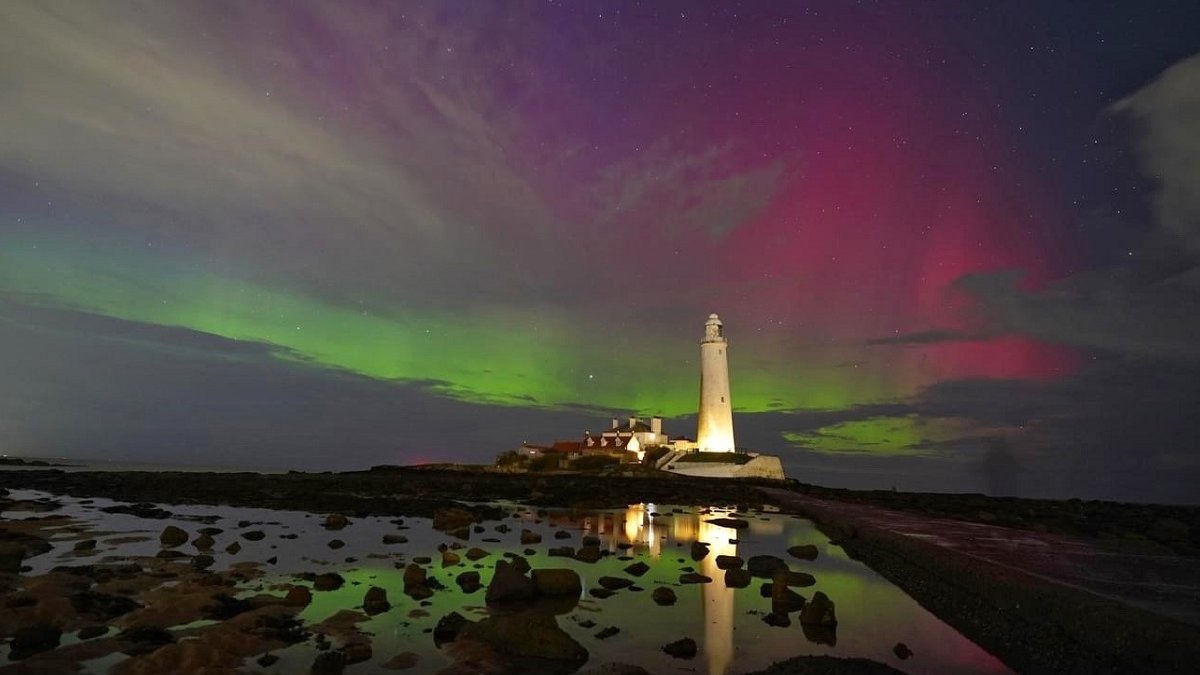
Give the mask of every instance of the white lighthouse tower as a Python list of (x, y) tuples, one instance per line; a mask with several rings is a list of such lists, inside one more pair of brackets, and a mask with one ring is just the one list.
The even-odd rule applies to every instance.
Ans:
[(701, 343), (701, 380), (697, 438), (697, 449), (706, 452), (733, 452), (735, 448), (733, 428), (726, 339), (723, 334), (723, 324), (716, 313), (709, 316), (705, 326), (705, 335)]

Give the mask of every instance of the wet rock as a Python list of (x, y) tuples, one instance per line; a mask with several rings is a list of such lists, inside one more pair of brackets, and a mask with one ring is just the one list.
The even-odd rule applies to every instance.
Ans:
[(585, 546), (576, 553), (575, 558), (577, 560), (588, 563), (596, 563), (602, 556), (601, 550), (596, 546)]
[(510, 557), (510, 562), (515, 569), (522, 574), (530, 573), (531, 567), (526, 558), (518, 555), (514, 555)]
[(388, 545), (403, 544), (408, 542), (407, 536), (395, 534), (385, 534), (382, 539), (383, 544)]
[(799, 617), (801, 623), (807, 625), (830, 627), (837, 625), (834, 603), (822, 591), (817, 591), (810, 602), (805, 605)]
[(599, 547), (601, 543), (599, 538), (593, 535), (584, 535), (581, 540), (581, 545), (585, 547), (590, 546), (594, 546)]
[(202, 533), (192, 541), (192, 545), (197, 549), (201, 551), (208, 551), (212, 550), (215, 544), (214, 538), (209, 533)]
[(431, 596), (432, 592), (428, 585), (427, 573), (424, 568), (414, 563), (411, 563), (404, 568), (403, 579), (404, 593), (414, 599), (419, 600), (427, 598)]
[(539, 543), (543, 540), (540, 534), (527, 529), (522, 529), (520, 536), (520, 543), (523, 545), (530, 545)]
[(158, 626), (133, 626), (119, 633), (117, 638), (133, 644), (123, 652), (131, 655), (146, 654), (154, 651), (161, 647), (175, 642), (175, 637), (170, 631)]
[(892, 650), (896, 657), (902, 660), (905, 660), (911, 657), (913, 653), (909, 647), (904, 642), (899, 642), (894, 646)]
[(365, 594), (363, 602), (363, 610), (367, 615), (372, 616), (385, 612), (390, 609), (391, 605), (388, 601), (386, 591), (382, 588), (373, 585)]
[(465, 625), (459, 639), (486, 644), (501, 654), (517, 657), (544, 659), (574, 664), (586, 662), (589, 652), (560, 628), (552, 614), (531, 610), (512, 614), (492, 615), (478, 622)]
[(615, 591), (601, 587), (602, 588), (594, 588), (589, 590), (588, 594), (598, 599), (606, 599), (615, 595)]
[(25, 548), (21, 544), (13, 542), (0, 542), (0, 573), (7, 573), (16, 574), (20, 572), (25, 554)]
[(764, 584), (764, 587), (770, 586), (770, 596), (772, 604), (772, 612), (778, 614), (786, 614), (795, 611), (802, 610), (806, 602), (805, 598), (789, 588), (786, 582), (787, 572), (778, 571), (771, 584)]
[(655, 603), (661, 606), (668, 606), (673, 605), (677, 602), (677, 597), (674, 591), (668, 587), (661, 586), (654, 589), (652, 593), (652, 598)]
[(343, 548), (345, 545), (345, 541), (338, 539), (334, 539), (329, 541), (327, 545), (329, 549), (337, 550)]
[(623, 571), (631, 576), (640, 577), (650, 570), (649, 565), (642, 561), (638, 561), (625, 567)]
[(800, 587), (807, 587), (815, 585), (816, 581), (812, 575), (803, 572), (793, 571), (788, 571), (783, 578), (784, 583), (789, 586)]
[(786, 612), (775, 612), (773, 611), (763, 616), (762, 621), (768, 625), (775, 627), (788, 627), (792, 624), (790, 618)]
[(310, 675), (339, 675), (344, 672), (346, 664), (345, 654), (340, 651), (325, 651), (317, 654), (310, 668)]
[(602, 576), (596, 581), (600, 586), (609, 590), (618, 590), (626, 588), (633, 585), (632, 581), (624, 578), (608, 576)]
[(726, 587), (738, 589), (748, 587), (751, 581), (751, 576), (748, 571), (741, 569), (729, 569), (725, 571), (724, 582)]
[(741, 519), (723, 517), (705, 521), (708, 523), (720, 526), (739, 530), (749, 527), (749, 522)]
[(413, 562), (422, 565), (428, 564), (432, 562), (432, 558), (427, 556), (416, 556), (413, 558)]
[(208, 569), (215, 563), (214, 559), (211, 555), (201, 554), (192, 557), (189, 564), (194, 569), (198, 571), (203, 571)]
[(466, 593), (473, 593), (481, 588), (481, 584), (480, 573), (476, 571), (468, 571), (458, 575), (455, 580), (456, 584)]
[(349, 520), (345, 515), (338, 513), (334, 513), (326, 516), (323, 526), (328, 530), (340, 530), (344, 528), (349, 524)]
[(536, 587), (531, 579), (527, 577), (510, 562), (500, 559), (496, 564), (494, 573), (486, 592), (486, 603), (503, 603), (531, 599), (536, 595)]
[(218, 621), (226, 620), (253, 609), (252, 605), (249, 601), (231, 596), (227, 594), (217, 594), (211, 598), (211, 604), (204, 608), (202, 615), (206, 619)]
[(284, 604), (293, 607), (305, 607), (309, 605), (312, 599), (312, 595), (308, 588), (301, 586), (292, 586), (286, 593), (284, 599)]
[(695, 657), (697, 653), (697, 644), (692, 638), (684, 638), (683, 639), (673, 642), (667, 644), (662, 647), (663, 651), (674, 658), (681, 659), (691, 659)]
[(710, 553), (709, 544), (697, 541), (692, 541), (690, 548), (690, 556), (693, 561), (699, 561), (706, 557)]
[(582, 591), (582, 582), (578, 574), (574, 570), (563, 568), (546, 568), (533, 570), (531, 574), (533, 582), (539, 594), (550, 596), (578, 596)]
[(575, 555), (575, 551), (573, 547), (569, 546), (564, 546), (560, 547), (551, 547), (548, 552), (549, 557), (568, 557), (573, 558)]
[(86, 618), (98, 621), (105, 622), (138, 609), (140, 605), (132, 599), (126, 596), (102, 593), (88, 590), (76, 593), (69, 596), (70, 603), (75, 612)]
[(371, 645), (365, 642), (356, 642), (347, 645), (341, 649), (344, 655), (346, 665), (352, 665), (364, 662), (370, 660), (374, 654)]
[(775, 572), (780, 569), (787, 570), (788, 566), (785, 561), (777, 557), (769, 555), (757, 555), (749, 558), (746, 563), (746, 569), (752, 576), (762, 578), (772, 578)]
[(97, 543), (95, 539), (86, 539), (77, 542), (73, 547), (74, 552), (87, 552), (94, 551)]
[(459, 565), (461, 561), (460, 556), (455, 552), (447, 550), (442, 553), (441, 567), (444, 568)]
[(614, 636), (620, 633), (620, 629), (614, 626), (609, 626), (604, 628), (595, 634), (595, 638), (602, 640), (604, 640)]
[(438, 620), (433, 630), (433, 637), (435, 645), (439, 647), (444, 644), (455, 641), (463, 628), (471, 622), (457, 612), (452, 612)]
[(798, 545), (787, 548), (787, 553), (792, 556), (800, 559), (809, 560), (815, 560), (818, 555), (818, 550), (816, 546), (811, 544), (804, 545)]
[(836, 626), (823, 626), (812, 624), (806, 624), (802, 622), (801, 625), (802, 631), (806, 639), (812, 643), (833, 646), (837, 645)]
[(344, 583), (344, 578), (339, 574), (332, 572), (328, 572), (317, 575), (313, 582), (313, 589), (319, 591), (331, 591), (340, 588)]
[(415, 667), (419, 661), (418, 655), (413, 652), (401, 652), (390, 659), (382, 663), (379, 667), (389, 670), (407, 670)]
[(159, 538), (162, 545), (166, 547), (174, 547), (179, 546), (185, 543), (189, 540), (189, 536), (187, 532), (180, 528), (172, 525), (163, 528)]
[(116, 505), (99, 509), (103, 512), (115, 514), (126, 514), (145, 519), (160, 520), (173, 517), (174, 514), (153, 504), (143, 503), (123, 505)]
[(235, 541), (228, 545), (225, 549), (228, 554), (234, 555), (241, 551), (241, 547), (240, 543)]
[(265, 537), (265, 533), (259, 530), (251, 530), (241, 534), (241, 537), (249, 541), (262, 541)]
[(187, 557), (187, 555), (181, 551), (170, 549), (165, 549), (158, 552), (155, 557), (168, 560), (177, 559)]
[(476, 520), (475, 513), (463, 508), (454, 507), (442, 509), (435, 512), (432, 521), (432, 526), (435, 530), (448, 533), (460, 532), (465, 529), (469, 537), (469, 528)]
[(705, 575), (693, 572), (681, 574), (678, 582), (685, 584), (711, 583), (712, 579)]
[(22, 660), (35, 654), (55, 649), (59, 646), (62, 633), (61, 629), (51, 623), (39, 623), (34, 625), (17, 628), (9, 644), (9, 659), (14, 660)]
[(572, 537), (571, 533), (563, 530), (558, 530), (553, 535), (555, 539), (568, 539)]
[(256, 663), (260, 666), (266, 668), (273, 665), (279, 661), (279, 657), (273, 654), (267, 653), (256, 659)]
[(743, 559), (737, 556), (725, 555), (718, 555), (715, 560), (716, 565), (718, 569), (725, 570), (737, 569), (742, 567), (744, 563)]
[(474, 562), (489, 556), (490, 553), (478, 547), (472, 547), (464, 554), (467, 559)]

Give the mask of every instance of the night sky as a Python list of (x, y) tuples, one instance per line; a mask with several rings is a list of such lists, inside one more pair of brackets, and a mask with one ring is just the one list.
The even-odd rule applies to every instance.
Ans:
[(1193, 2), (335, 2), (12, 2), (0, 3), (0, 453), (128, 461), (321, 469), (432, 461), (487, 461), (522, 442), (573, 438), (631, 413), (665, 415), (668, 433), (694, 435), (698, 346), (707, 314), (718, 311), (727, 325), (738, 445), (780, 455), (793, 478), (829, 485), (1153, 501), (1200, 500), (1200, 70), (1200, 6)]

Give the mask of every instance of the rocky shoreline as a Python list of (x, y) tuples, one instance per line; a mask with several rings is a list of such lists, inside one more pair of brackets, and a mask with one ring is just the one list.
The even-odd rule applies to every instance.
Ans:
[[(471, 502), (511, 501), (534, 505), (588, 509), (623, 507), (634, 502), (709, 504), (715, 496), (748, 511), (772, 503), (811, 519), (841, 547), (917, 599), (924, 606), (1019, 672), (1187, 672), (1200, 656), (1200, 631), (1195, 627), (1020, 572), (1002, 568), (863, 524), (840, 514), (836, 508), (791, 508), (780, 495), (780, 482), (726, 481), (671, 476), (551, 475), (505, 474), (482, 471), (387, 467), (362, 472), (311, 474), (194, 473), (21, 471), (0, 472), (0, 488), (30, 489), (82, 498), (102, 497), (132, 504), (120, 511), (150, 520), (171, 518), (170, 503), (300, 510), (358, 518), (369, 516), (437, 518), (456, 512), (464, 527), (505, 517), (496, 507)], [(98, 630), (110, 613), (103, 637), (53, 650), (54, 657), (78, 660), (101, 653), (157, 654), (165, 644), (163, 635), (139, 629), (138, 621), (119, 617), (138, 616), (120, 598), (155, 592), (165, 579), (195, 596), (178, 606), (220, 612), (228, 587), (254, 580), (261, 573), (253, 562), (216, 573), (206, 572), (203, 532), (186, 534), (163, 551), (191, 545), (195, 552), (136, 560), (124, 565), (87, 565), (55, 570), (32, 582), (20, 578), (20, 556), (13, 565), (13, 550), (37, 555), (39, 534), (0, 522), (0, 572), (8, 610), (0, 633), (15, 640), (14, 651), (52, 639), (46, 616), (65, 616), (72, 629)], [(293, 622), (302, 587), (277, 586), (239, 605), (222, 623), (228, 630), (209, 631), (213, 640), (238, 642), (241, 657), (261, 657), (305, 631)], [(993, 499), (970, 495), (891, 495), (879, 498), (891, 508), (931, 508), (943, 517), (955, 511), (986, 520), (1021, 520), (1028, 529), (1080, 527), (1057, 517), (1040, 523), (1038, 515), (1079, 508), (1075, 504)], [(1100, 504), (1089, 509), (1125, 526), (1144, 521), (1150, 529), (1165, 517), (1187, 524), (1195, 509)], [(763, 672), (773, 673), (838, 672), (889, 672), (881, 663), (797, 658)], [(508, 640), (512, 631), (537, 622), (500, 620), (467, 630), (477, 641)], [(1192, 531), (1175, 528), (1167, 542), (1148, 538), (1137, 545), (1190, 554)], [(229, 646), (188, 640), (188, 654), (171, 652), (171, 658), (204, 663)], [(41, 658), (23, 662), (20, 672), (66, 672), (67, 662)], [(337, 623), (319, 628), (337, 636), (343, 649), (354, 645), (354, 616), (347, 615), (348, 628)], [(871, 493), (844, 493), (835, 496), (861, 504)], [(786, 581), (777, 584), (781, 606), (789, 604)], [(790, 484), (787, 490), (807, 494), (824, 489)], [(149, 671), (126, 666), (120, 672), (154, 672), (155, 665), (143, 659)], [(537, 584), (525, 569), (516, 585)], [(479, 648), (461, 656), (469, 661), (487, 649)]]

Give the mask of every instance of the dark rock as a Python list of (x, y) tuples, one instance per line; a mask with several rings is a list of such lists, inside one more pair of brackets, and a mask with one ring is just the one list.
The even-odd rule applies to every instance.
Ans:
[(724, 570), (737, 569), (742, 567), (744, 563), (743, 559), (737, 556), (723, 555), (718, 555), (715, 560), (716, 565), (719, 569)]
[(249, 601), (231, 596), (227, 594), (218, 594), (212, 597), (212, 603), (204, 608), (203, 617), (208, 620), (223, 621), (253, 609), (252, 605)]
[(416, 556), (413, 558), (413, 562), (422, 565), (428, 564), (432, 562), (432, 558), (427, 556)]
[(397, 654), (387, 661), (381, 664), (380, 667), (387, 670), (407, 670), (415, 667), (419, 661), (419, 657), (415, 652), (402, 652)]
[(77, 638), (82, 641), (105, 635), (109, 630), (109, 626), (96, 624), (83, 627), (77, 633)]
[(456, 566), (460, 564), (461, 560), (458, 554), (452, 551), (447, 550), (442, 553), (441, 567), (443, 568)]
[(708, 544), (696, 541), (692, 541), (690, 549), (690, 553), (692, 561), (699, 561), (706, 557), (710, 552)]
[(337, 550), (343, 548), (345, 545), (345, 541), (338, 539), (334, 539), (329, 541), (327, 545), (329, 549)]
[(265, 533), (259, 530), (251, 530), (241, 534), (241, 537), (249, 541), (262, 541), (265, 537)]
[(787, 572), (779, 571), (771, 584), (764, 584), (764, 588), (769, 585), (772, 605), (772, 612), (778, 614), (786, 614), (793, 611), (801, 610), (805, 605), (806, 599), (788, 587), (786, 583)]
[(131, 643), (131, 646), (122, 651), (126, 654), (138, 655), (152, 652), (165, 645), (175, 642), (175, 637), (170, 631), (158, 626), (133, 626), (117, 634), (118, 639)]
[(614, 626), (607, 626), (594, 635), (597, 639), (604, 640), (614, 636), (620, 633), (620, 629)]
[(74, 552), (87, 552), (94, 551), (97, 543), (95, 539), (86, 539), (77, 542), (73, 547)]
[(24, 546), (15, 542), (0, 542), (0, 573), (6, 573), (15, 574), (20, 573), (23, 561), (26, 551)]
[(510, 562), (503, 560), (498, 560), (495, 566), (494, 573), (487, 589), (485, 598), (487, 603), (501, 603), (532, 599), (536, 593), (536, 587), (531, 579), (527, 577)]
[(340, 530), (344, 528), (349, 524), (349, 520), (345, 515), (338, 513), (334, 513), (326, 516), (324, 523), (325, 530)]
[(683, 584), (709, 583), (713, 582), (711, 578), (702, 574), (691, 572), (680, 575), (679, 582)]
[(705, 522), (720, 526), (739, 530), (749, 527), (748, 521), (735, 518), (722, 517), (708, 520)]
[(527, 529), (522, 529), (520, 536), (520, 543), (523, 545), (530, 545), (539, 543), (543, 540), (540, 534)]
[(548, 552), (548, 555), (552, 557), (569, 557), (573, 558), (575, 555), (575, 551), (573, 547), (569, 546), (563, 546), (561, 547), (551, 547)]
[(181, 551), (170, 549), (163, 549), (158, 552), (155, 557), (162, 559), (168, 559), (166, 560), (177, 559), (187, 557), (187, 555)]
[(568, 539), (572, 536), (569, 532), (562, 530), (558, 530), (553, 535), (555, 539)]
[(633, 585), (632, 581), (624, 578), (608, 576), (601, 576), (597, 581), (598, 584), (603, 587), (610, 590), (618, 590), (626, 588)]
[(435, 512), (432, 521), (433, 529), (447, 533), (466, 529), (469, 537), (469, 528), (476, 520), (475, 513), (463, 508), (454, 507), (442, 509)]
[(293, 607), (305, 607), (310, 604), (312, 597), (311, 593), (308, 588), (301, 586), (294, 586), (287, 591), (284, 598), (284, 604)]
[(344, 583), (344, 578), (339, 574), (332, 572), (328, 572), (317, 575), (313, 582), (313, 589), (319, 591), (331, 591), (340, 588)]
[(787, 570), (788, 566), (785, 561), (777, 557), (769, 555), (757, 555), (749, 558), (746, 564), (746, 569), (752, 576), (762, 578), (772, 578), (775, 572), (780, 569)]
[(738, 589), (748, 587), (751, 580), (751, 576), (748, 571), (741, 569), (729, 569), (725, 571), (724, 582), (726, 587)]
[(363, 610), (367, 615), (372, 616), (385, 612), (390, 609), (391, 605), (388, 601), (386, 591), (382, 588), (373, 585), (365, 594), (363, 602)]
[(671, 588), (661, 586), (654, 589), (652, 593), (652, 598), (655, 603), (661, 606), (668, 606), (673, 605), (677, 602), (677, 597), (675, 593)]
[(211, 555), (201, 554), (192, 557), (190, 564), (192, 568), (198, 571), (204, 571), (211, 567), (215, 561)]
[(563, 568), (544, 568), (533, 570), (531, 574), (533, 582), (539, 594), (550, 596), (578, 596), (582, 591), (582, 583), (578, 574), (574, 570)]
[(603, 556), (598, 546), (585, 546), (576, 553), (575, 558), (577, 560), (588, 563), (595, 563)]
[(466, 593), (472, 593), (478, 590), (481, 586), (480, 573), (476, 571), (468, 571), (458, 575), (455, 580), (458, 586)]
[(239, 542), (234, 541), (228, 545), (225, 549), (228, 554), (234, 555), (241, 551), (241, 546)]
[(790, 618), (786, 612), (775, 612), (773, 611), (763, 616), (762, 621), (768, 625), (775, 627), (788, 627), (792, 624)]
[(162, 545), (166, 547), (174, 547), (179, 546), (185, 543), (189, 540), (189, 536), (187, 532), (180, 528), (169, 524), (161, 533), (159, 538)]
[(640, 577), (650, 570), (649, 565), (642, 561), (638, 561), (625, 567), (623, 571), (631, 576)]
[(106, 513), (135, 515), (140, 518), (158, 520), (171, 518), (174, 514), (153, 504), (143, 503), (138, 504), (118, 505), (102, 508), (99, 510)]
[(588, 594), (598, 599), (605, 599), (614, 596), (616, 591), (604, 588), (593, 588), (588, 591)]
[(403, 544), (408, 542), (407, 536), (395, 534), (385, 534), (382, 539), (383, 544), (388, 545), (399, 544)]
[(325, 651), (317, 654), (310, 668), (310, 675), (339, 675), (345, 671), (346, 660), (345, 654), (340, 651)]
[(802, 624), (829, 627), (837, 625), (834, 603), (822, 591), (817, 591), (810, 602), (806, 604), (800, 614), (799, 620)]
[(586, 547), (590, 546), (594, 546), (599, 547), (601, 543), (599, 538), (593, 535), (584, 535), (581, 540), (581, 546)]
[(697, 644), (692, 638), (684, 638), (683, 639), (673, 642), (667, 644), (662, 647), (663, 651), (674, 658), (681, 659), (691, 659), (695, 657), (697, 653)]
[(29, 626), (21, 627), (16, 630), (9, 644), (9, 660), (22, 660), (35, 654), (55, 649), (59, 646), (62, 630), (53, 624), (39, 623)]
[(215, 539), (209, 534), (203, 532), (192, 541), (192, 545), (197, 549), (201, 551), (211, 551), (215, 544)]
[(911, 657), (913, 653), (909, 647), (904, 642), (898, 642), (893, 648), (893, 652), (900, 660), (905, 660)]
[(260, 666), (265, 668), (273, 665), (279, 661), (279, 657), (273, 654), (267, 653), (256, 659), (256, 663)]
[(478, 547), (472, 547), (464, 554), (467, 559), (471, 561), (476, 561), (489, 556), (490, 553)]
[(370, 660), (374, 654), (371, 645), (365, 642), (355, 642), (346, 646), (341, 649), (345, 657), (345, 665), (351, 665), (361, 663)]
[(553, 615), (543, 612), (531, 610), (523, 612), (490, 616), (478, 622), (465, 625), (459, 639), (484, 643), (498, 652), (509, 656), (542, 659), (571, 663), (582, 663), (588, 659), (588, 651), (559, 627)]
[(576, 675), (651, 675), (649, 672), (639, 666), (621, 663), (606, 663), (583, 671), (579, 671)]
[(467, 619), (457, 612), (452, 612), (438, 620), (433, 630), (433, 637), (435, 646), (439, 647), (444, 644), (455, 641), (464, 627), (471, 623)]
[(126, 596), (108, 594), (91, 591), (83, 591), (69, 596), (69, 600), (73, 608), (78, 614), (93, 620), (105, 622), (128, 613), (140, 607), (138, 603)]
[(811, 544), (804, 545), (798, 545), (790, 547), (786, 550), (788, 554), (794, 557), (806, 560), (815, 560), (818, 555), (818, 550), (816, 546)]

